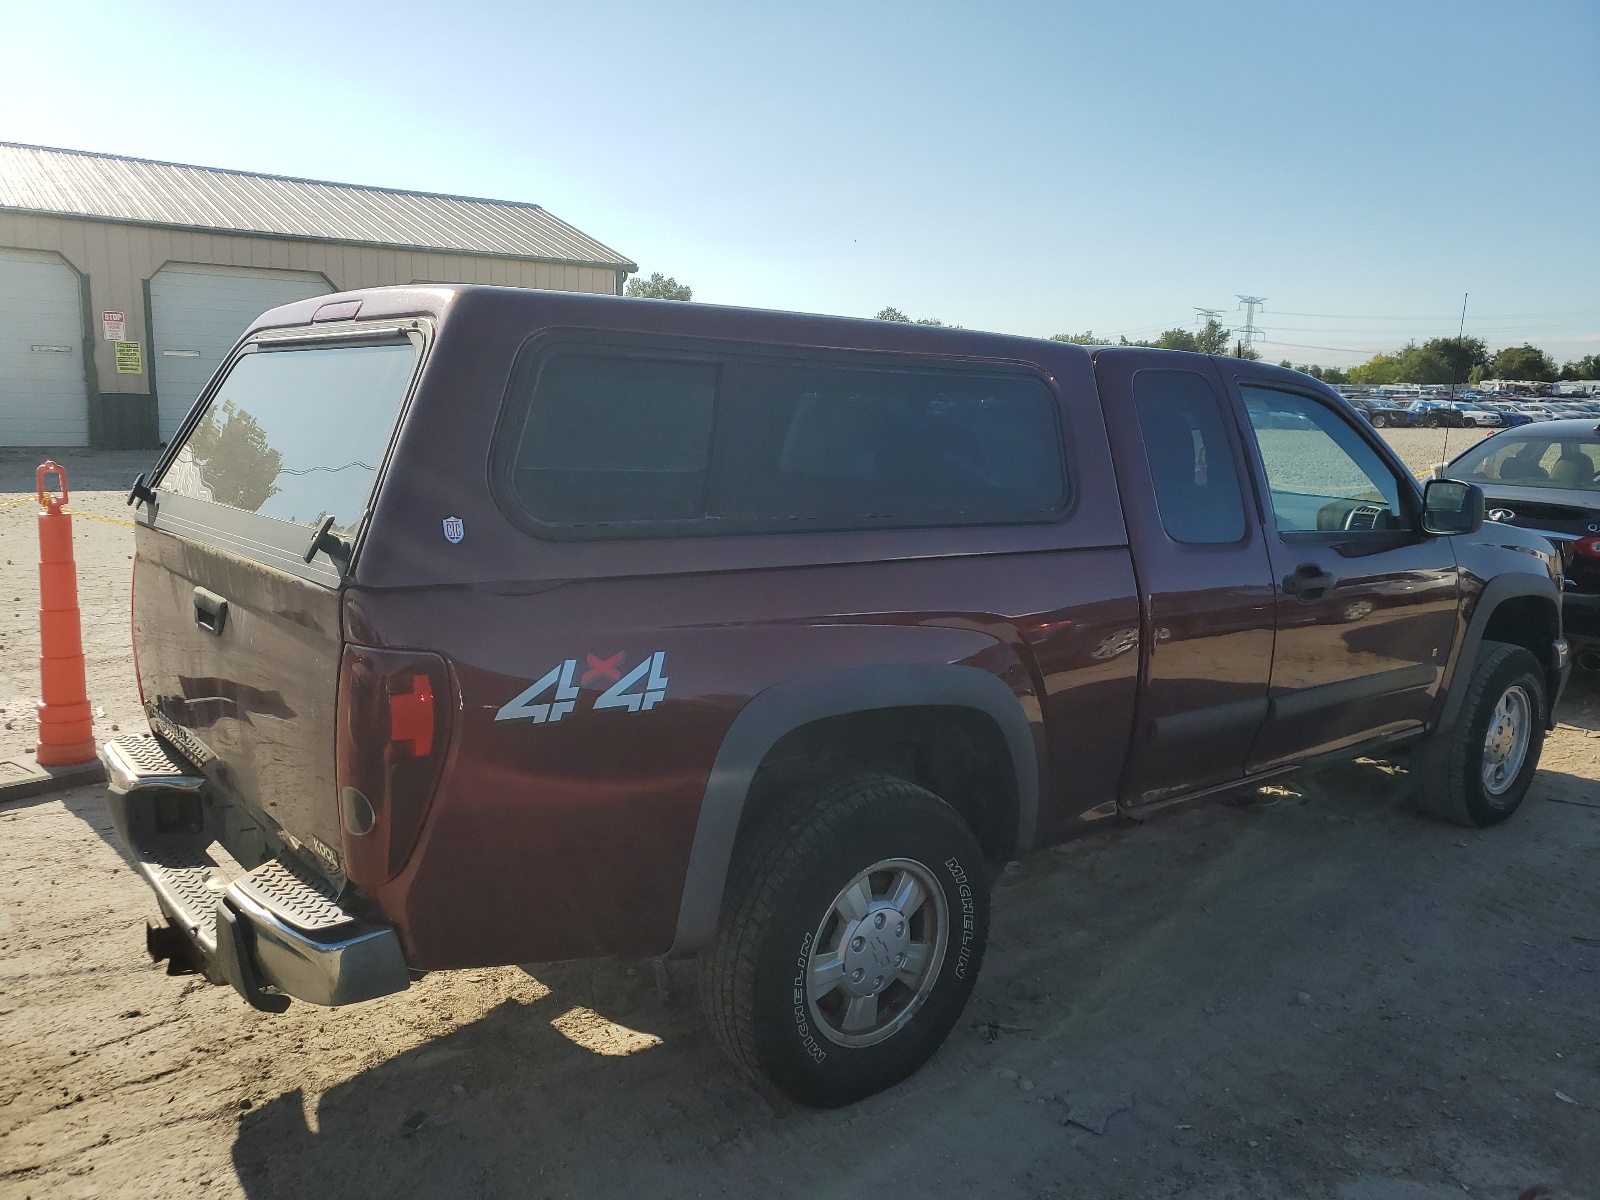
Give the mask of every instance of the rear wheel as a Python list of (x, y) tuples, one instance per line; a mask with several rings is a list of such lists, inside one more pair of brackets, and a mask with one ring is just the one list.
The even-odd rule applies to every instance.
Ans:
[(858, 775), (801, 794), (737, 853), (717, 934), (701, 961), (701, 990), (709, 1021), (724, 1048), (747, 1073), (803, 1103), (825, 1107), (846, 1104), (900, 1082), (930, 1058), (956, 1022), (971, 992), (981, 963), (988, 925), (988, 877), (980, 848), (962, 818), (938, 797), (906, 781), (882, 775)]
[(1426, 814), (1460, 825), (1480, 828), (1507, 820), (1521, 804), (1535, 774), (1546, 729), (1548, 712), (1544, 674), (1536, 658), (1522, 646), (1486, 641), (1481, 646), (1458, 719), (1452, 728), (1437, 731), (1416, 753), (1413, 772), (1418, 778), (1415, 803)]
[(1443, 427), (1445, 423), (1443, 418), (1438, 413), (1428, 413), (1424, 419), (1424, 425), (1429, 428), (1439, 428)]

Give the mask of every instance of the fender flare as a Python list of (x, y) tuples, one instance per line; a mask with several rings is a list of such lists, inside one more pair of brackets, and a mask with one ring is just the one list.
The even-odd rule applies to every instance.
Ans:
[[(1560, 617), (1560, 595), (1554, 583), (1546, 577), (1524, 572), (1515, 572), (1495, 576), (1488, 581), (1479, 597), (1459, 646), (1445, 690), (1445, 701), (1435, 729), (1450, 729), (1458, 719), (1471, 674), (1486, 628), (1495, 610), (1506, 600), (1526, 596), (1548, 599), (1557, 615), (1557, 638), (1561, 636)], [(1547, 660), (1542, 664), (1549, 675), (1559, 670), (1554, 662)], [(1554, 700), (1557, 680), (1551, 679), (1551, 696)]]
[(1036, 828), (1039, 792), (1039, 759), (1032, 727), (1016, 694), (1001, 678), (981, 668), (952, 664), (903, 664), (844, 669), (796, 679), (763, 690), (745, 704), (725, 734), (705, 788), (685, 878), (671, 955), (688, 955), (709, 944), (716, 930), (725, 886), (744, 806), (756, 771), (771, 748), (790, 731), (820, 719), (886, 708), (941, 706), (971, 708), (993, 719), (1011, 752), (1018, 802), (1017, 853), (1030, 848)]

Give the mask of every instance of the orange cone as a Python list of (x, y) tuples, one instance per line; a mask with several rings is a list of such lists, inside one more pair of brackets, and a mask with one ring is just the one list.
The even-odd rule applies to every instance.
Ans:
[[(65, 510), (69, 499), (65, 469), (53, 461), (46, 461), (36, 471), (36, 486), (41, 510), (39, 516), (40, 555), (41, 701), (37, 707), (38, 733), (36, 760), (41, 766), (66, 766), (89, 762), (95, 755), (91, 708), (87, 696), (70, 513)], [(55, 473), (60, 484), (60, 497), (45, 492), (45, 475)]]

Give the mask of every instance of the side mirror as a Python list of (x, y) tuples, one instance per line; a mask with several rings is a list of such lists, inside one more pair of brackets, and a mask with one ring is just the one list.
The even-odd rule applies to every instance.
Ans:
[(1477, 485), (1448, 479), (1434, 479), (1427, 482), (1423, 490), (1422, 528), (1425, 533), (1439, 535), (1471, 534), (1479, 530), (1483, 524), (1485, 512), (1485, 500), (1483, 492)]

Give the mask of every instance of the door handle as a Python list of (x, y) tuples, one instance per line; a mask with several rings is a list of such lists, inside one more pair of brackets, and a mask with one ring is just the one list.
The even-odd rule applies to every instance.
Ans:
[(1304, 601), (1313, 601), (1319, 599), (1324, 592), (1336, 586), (1337, 581), (1334, 576), (1326, 572), (1317, 563), (1304, 563), (1297, 567), (1294, 573), (1284, 578), (1282, 582), (1282, 589), (1285, 594), (1293, 595)]
[(195, 621), (198, 626), (216, 636), (220, 636), (225, 625), (228, 609), (228, 601), (223, 597), (204, 588), (195, 587), (193, 600)]

